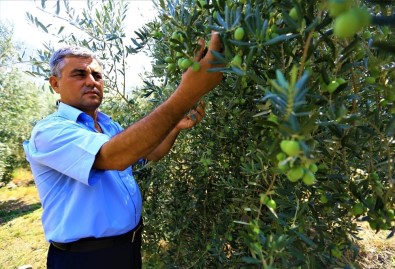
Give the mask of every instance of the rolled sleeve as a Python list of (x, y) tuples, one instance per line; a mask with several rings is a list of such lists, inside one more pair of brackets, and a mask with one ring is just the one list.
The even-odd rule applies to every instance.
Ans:
[(29, 152), (30, 158), (37, 162), (83, 183), (87, 185), (93, 185), (98, 177), (95, 174), (99, 175), (101, 172), (92, 168), (96, 155), (104, 143), (105, 143), (111, 138), (104, 134), (85, 129), (76, 123), (64, 122), (60, 123), (43, 125), (37, 127), (33, 134), (29, 144)]

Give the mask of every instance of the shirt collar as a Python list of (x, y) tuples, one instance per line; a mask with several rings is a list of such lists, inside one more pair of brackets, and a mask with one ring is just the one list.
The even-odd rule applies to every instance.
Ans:
[[(74, 121), (76, 123), (81, 114), (85, 114), (83, 115), (87, 116), (87, 114), (78, 109), (66, 104), (62, 102), (59, 102), (58, 108), (58, 112), (68, 119)], [(111, 120), (111, 117), (110, 117), (104, 113), (103, 113), (99, 111), (98, 112), (97, 118), (98, 122), (102, 122), (105, 123)]]

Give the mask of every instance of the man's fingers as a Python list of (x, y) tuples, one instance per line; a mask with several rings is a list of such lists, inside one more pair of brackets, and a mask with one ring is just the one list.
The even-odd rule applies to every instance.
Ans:
[(205, 42), (204, 39), (199, 39), (198, 43), (200, 47), (198, 52), (194, 59), (196, 60), (194, 61), (200, 61), (204, 56), (206, 51), (204, 50), (206, 50), (205, 46)]
[(213, 51), (222, 52), (223, 50), (223, 45), (220, 39), (220, 36), (218, 32), (213, 31), (211, 34), (210, 43), (209, 48), (205, 47), (205, 43), (204, 39), (199, 39), (198, 43), (200, 47), (198, 52), (194, 59), (196, 60), (194, 61), (199, 61), (207, 56), (207, 58), (211, 61), (215, 59), (215, 58), (210, 52), (208, 56), (206, 52)]
[(194, 111), (195, 112), (199, 113), (203, 118), (205, 116), (205, 112), (206, 104), (203, 102), (205, 101), (200, 100), (202, 101), (199, 101)]
[(188, 116), (191, 119), (195, 122), (200, 122), (203, 118), (205, 115), (205, 109), (203, 107), (199, 106), (198, 107), (190, 112)]
[[(209, 52), (211, 51), (222, 52), (223, 50), (223, 45), (220, 39), (220, 34), (217, 32), (212, 32), (211, 35), (210, 43), (209, 48), (208, 47)], [(210, 53), (209, 54), (212, 59), (216, 58)]]

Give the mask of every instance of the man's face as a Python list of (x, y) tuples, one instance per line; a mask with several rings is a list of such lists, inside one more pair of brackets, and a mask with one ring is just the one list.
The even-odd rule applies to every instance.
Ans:
[(64, 103), (79, 109), (89, 115), (94, 116), (94, 113), (101, 103), (103, 98), (103, 94), (104, 82), (102, 76), (102, 69), (96, 60), (91, 58), (69, 57), (64, 58), (65, 64), (61, 72), (61, 78), (52, 76), (50, 79), (50, 83), (56, 92), (60, 94), (61, 100)]

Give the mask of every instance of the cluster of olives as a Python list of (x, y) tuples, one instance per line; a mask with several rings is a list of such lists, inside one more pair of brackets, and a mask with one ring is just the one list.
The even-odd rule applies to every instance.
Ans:
[[(167, 70), (170, 72), (174, 72), (178, 68), (183, 71), (184, 71), (190, 67), (193, 71), (199, 71), (200, 69), (200, 63), (196, 61), (194, 61), (193, 57), (188, 56), (186, 53), (182, 52), (177, 52), (175, 56), (177, 57), (175, 58), (169, 56), (165, 58), (165, 62), (167, 63)], [(184, 33), (180, 31), (175, 31), (172, 35), (170, 41), (175, 45), (178, 43), (183, 42), (185, 38), (185, 33)]]
[(313, 185), (316, 179), (315, 174), (318, 169), (317, 165), (309, 160), (304, 158), (300, 158), (301, 150), (299, 142), (294, 140), (282, 140), (280, 144), (281, 152), (276, 155), (278, 162), (278, 167), (281, 171), (285, 173), (289, 181), (293, 182), (297, 182), (301, 179), (305, 185)]
[(334, 33), (337, 37), (344, 38), (352, 37), (358, 32), (364, 28), (370, 25), (371, 17), (367, 9), (358, 7), (351, 7), (351, 0), (329, 0), (327, 4), (328, 10), (331, 17), (335, 18), (334, 25)]

